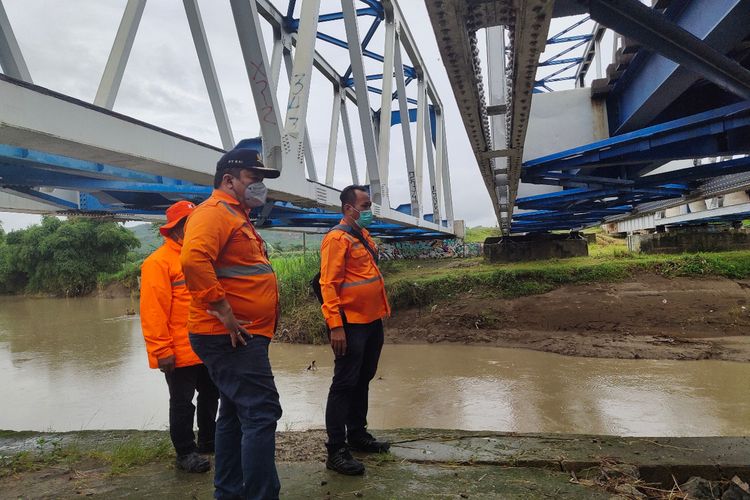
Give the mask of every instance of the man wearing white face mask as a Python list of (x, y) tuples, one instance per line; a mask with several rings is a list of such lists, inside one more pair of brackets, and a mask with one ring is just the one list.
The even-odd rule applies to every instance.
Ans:
[(221, 402), (215, 437), (215, 498), (278, 499), (280, 484), (275, 465), (275, 432), (281, 409), (268, 354), (268, 347), (275, 330), (279, 314), (277, 282), (262, 239), (248, 219), (249, 210), (264, 205), (267, 191), (262, 179), (279, 177), (280, 172), (264, 166), (257, 150), (237, 148), (223, 155), (217, 164), (213, 194), (194, 210), (187, 221), (181, 259), (186, 284), (192, 296), (188, 324), (190, 343), (195, 353), (200, 357), (221, 394)]
[(359, 475), (364, 473), (364, 465), (350, 454), (350, 449), (363, 452), (380, 453), (389, 451), (389, 443), (378, 440), (367, 431), (367, 421), (369, 384), (376, 373), (384, 338), (382, 318), (391, 315), (383, 280), (378, 267), (377, 247), (366, 229), (373, 221), (370, 196), (364, 186), (353, 185), (345, 188), (340, 196), (343, 219), (325, 237), (321, 245), (321, 260), (320, 283), (323, 301), (322, 311), (330, 331), (330, 343), (335, 356), (334, 374), (327, 401), (326, 413), (327, 447), (328, 455), (327, 468), (346, 475)]

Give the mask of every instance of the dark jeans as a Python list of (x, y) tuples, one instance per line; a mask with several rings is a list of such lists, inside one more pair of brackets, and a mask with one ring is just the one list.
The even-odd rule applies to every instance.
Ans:
[(269, 339), (262, 336), (244, 336), (247, 346), (238, 344), (236, 348), (232, 347), (229, 335), (202, 335), (190, 334), (190, 341), (194, 351), (204, 362), (221, 395), (221, 404), (216, 428), (214, 494), (215, 498), (278, 499), (280, 484), (275, 464), (275, 437), (276, 423), (282, 413), (268, 355)]
[(201, 448), (213, 446), (214, 441), (219, 394), (218, 390), (212, 381), (206, 368), (203, 364), (177, 368), (165, 376), (169, 389), (170, 398), (169, 405), (169, 427), (171, 439), (177, 454), (184, 455), (197, 450), (193, 428), (193, 420), (196, 408), (192, 402), (196, 389), (198, 393), (197, 405), (198, 443)]
[(326, 427), (328, 435), (327, 449), (333, 451), (344, 445), (346, 439), (356, 439), (366, 434), (368, 405), (369, 383), (375, 376), (384, 340), (382, 319), (368, 324), (357, 324), (345, 323), (344, 327), (347, 343), (346, 355), (336, 357), (332, 383), (329, 391), (326, 410)]

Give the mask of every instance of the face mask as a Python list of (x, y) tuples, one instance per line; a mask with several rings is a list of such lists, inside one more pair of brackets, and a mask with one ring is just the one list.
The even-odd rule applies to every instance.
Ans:
[(262, 182), (252, 183), (246, 187), (244, 197), (246, 205), (251, 208), (255, 208), (263, 206), (266, 202), (268, 190), (266, 186)]
[(373, 221), (373, 214), (371, 210), (360, 211), (353, 207), (352, 208), (359, 213), (359, 217), (356, 221), (360, 227), (365, 228), (371, 225)]

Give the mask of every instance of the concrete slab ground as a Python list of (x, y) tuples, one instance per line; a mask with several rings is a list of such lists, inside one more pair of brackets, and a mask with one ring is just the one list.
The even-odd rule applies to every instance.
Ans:
[[(403, 429), (376, 433), (393, 442), (392, 453), (362, 456), (368, 472), (362, 477), (345, 477), (324, 468), (322, 447), (325, 434), (321, 431), (279, 433), (278, 462), (283, 498), (364, 498), (381, 499), (404, 498), (579, 498), (586, 499), (639, 497), (645, 492), (655, 499), (692, 475), (712, 480), (750, 477), (750, 439), (745, 437), (689, 438), (628, 438), (605, 436), (488, 433), (445, 430)], [(73, 433), (24, 433), (0, 432), (0, 498), (71, 498), (90, 497), (123, 498), (212, 498), (212, 474), (190, 475), (174, 469), (166, 433), (158, 431), (88, 431)], [(148, 443), (161, 447), (162, 453), (146, 461), (116, 468), (109, 452), (116, 449), (148, 447)]]

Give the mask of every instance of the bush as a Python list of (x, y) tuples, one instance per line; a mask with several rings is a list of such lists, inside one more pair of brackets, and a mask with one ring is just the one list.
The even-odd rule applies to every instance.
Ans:
[(140, 244), (133, 234), (116, 222), (81, 218), (71, 218), (64, 222), (54, 217), (44, 216), (41, 224), (7, 234), (0, 252), (0, 281), (3, 291), (10, 293), (32, 292), (69, 296), (85, 295), (95, 289), (99, 273), (111, 273), (120, 271), (130, 250), (135, 248)]

